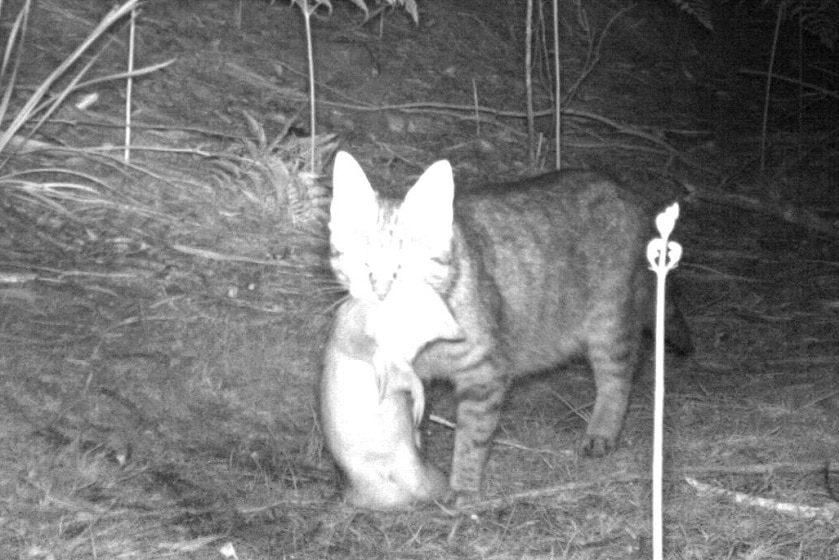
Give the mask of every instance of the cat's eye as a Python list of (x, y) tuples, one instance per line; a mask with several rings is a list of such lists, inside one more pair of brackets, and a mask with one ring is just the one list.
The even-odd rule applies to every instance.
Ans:
[(380, 271), (376, 271), (371, 267), (369, 263), (364, 263), (367, 270), (368, 280), (371, 286), (382, 285), (382, 280), (387, 280), (388, 285), (396, 281), (399, 275), (399, 271), (401, 270), (401, 265), (394, 268), (389, 278), (385, 277), (383, 278)]

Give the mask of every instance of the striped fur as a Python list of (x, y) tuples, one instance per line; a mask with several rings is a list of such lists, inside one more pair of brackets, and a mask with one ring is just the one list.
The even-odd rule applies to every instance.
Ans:
[[(645, 247), (652, 235), (650, 211), (611, 178), (589, 171), (562, 171), (508, 184), (455, 193), (451, 168), (446, 161), (433, 164), (399, 202), (375, 194), (357, 162), (343, 152), (336, 158), (330, 226), (334, 270), (353, 296), (381, 300), (396, 283), (422, 281), (433, 287), (446, 304), (465, 335), (462, 340), (436, 340), (423, 347), (414, 361), (415, 372), (423, 379), (442, 378), (452, 382), (458, 403), (455, 443), (449, 483), (463, 502), (479, 492), (492, 436), (497, 426), (505, 394), (514, 377), (551, 368), (582, 355), (592, 365), (597, 391), (595, 406), (581, 450), (585, 455), (600, 456), (614, 449), (627, 408), (632, 378), (638, 364), (642, 331), (651, 324), (652, 274), (647, 270)], [(676, 339), (689, 351), (689, 336)]]

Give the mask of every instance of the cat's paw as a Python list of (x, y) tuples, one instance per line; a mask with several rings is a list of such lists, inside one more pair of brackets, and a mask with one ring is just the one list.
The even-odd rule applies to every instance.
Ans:
[(455, 508), (464, 508), (474, 504), (480, 501), (480, 494), (476, 492), (464, 492), (451, 492), (450, 499), (450, 503), (453, 503)]
[(609, 438), (601, 436), (588, 435), (583, 438), (578, 447), (578, 454), (584, 457), (597, 458), (602, 457), (611, 453), (617, 448), (617, 438)]

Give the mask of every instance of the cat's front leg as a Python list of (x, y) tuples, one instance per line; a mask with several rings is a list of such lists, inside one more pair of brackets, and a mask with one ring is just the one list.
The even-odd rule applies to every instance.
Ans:
[(493, 436), (498, 425), (502, 406), (508, 385), (500, 374), (497, 366), (488, 359), (468, 371), (458, 373), (454, 380), (457, 403), (457, 422), (450, 480), (450, 485), (456, 496), (456, 505), (463, 505), (477, 499), (481, 492), (484, 470), (490, 450)]

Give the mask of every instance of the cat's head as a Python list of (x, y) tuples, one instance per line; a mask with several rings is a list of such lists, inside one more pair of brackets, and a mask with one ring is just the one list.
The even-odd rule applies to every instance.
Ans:
[(354, 158), (345, 152), (337, 152), (333, 173), (333, 193), (329, 223), (332, 267), (337, 277), (354, 298), (383, 301), (396, 282), (425, 283), (441, 293), (447, 289), (453, 275), (451, 254), (453, 233), (453, 206), (454, 186), (452, 168), (446, 160), (436, 162), (425, 171), (401, 201), (383, 197), (373, 190), (364, 172)]

